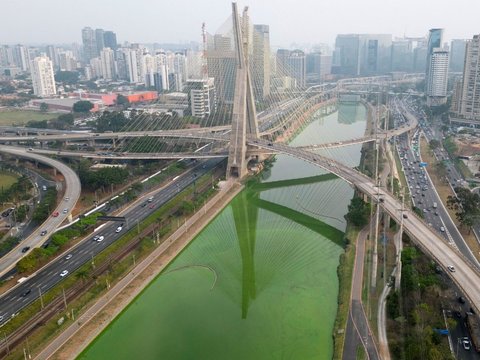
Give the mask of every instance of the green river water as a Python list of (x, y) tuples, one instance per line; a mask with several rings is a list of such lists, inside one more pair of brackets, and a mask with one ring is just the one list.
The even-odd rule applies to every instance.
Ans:
[[(238, 195), (197, 237), (108, 327), (78, 358), (85, 359), (331, 359), (333, 351), (332, 331), (337, 309), (338, 279), (336, 274), (345, 224), (344, 218), (353, 190), (341, 180), (325, 174), (322, 170), (299, 160), (279, 155), (273, 167), (265, 173), (262, 184), (252, 187)], [(365, 130), (365, 109), (360, 105), (342, 105), (336, 113), (313, 121), (292, 141), (292, 145), (299, 145), (335, 141), (362, 136)], [(325, 154), (356, 166), (360, 159), (360, 145), (334, 150)]]

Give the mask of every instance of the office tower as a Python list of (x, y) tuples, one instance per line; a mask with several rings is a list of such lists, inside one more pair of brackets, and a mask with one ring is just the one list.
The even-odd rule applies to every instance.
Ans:
[(90, 60), (90, 65), (91, 73), (93, 78), (98, 78), (102, 77), (102, 62), (99, 56)]
[(103, 48), (100, 53), (101, 67), (101, 74), (102, 78), (108, 80), (112, 80), (116, 78), (115, 63), (114, 51), (112, 49), (108, 48)]
[(82, 38), (84, 57), (84, 62), (89, 63), (91, 59), (92, 59), (98, 56), (97, 46), (96, 39), (95, 31), (89, 27), (85, 27), (82, 31)]
[(449, 67), (451, 72), (463, 72), (464, 68), (465, 53), (467, 40), (462, 39), (455, 39), (451, 41), (450, 52), (450, 63)]
[(186, 54), (188, 64), (187, 69), (187, 79), (199, 79), (203, 77), (202, 71), (203, 61), (202, 52), (199, 51), (187, 50), (187, 56)]
[(465, 58), (465, 65), (463, 75), (463, 80), (461, 90), (459, 113), (462, 117), (480, 122), (480, 35), (475, 35), (472, 40), (468, 41), (466, 45)]
[(95, 32), (96, 53), (96, 56), (99, 56), (101, 51), (105, 47), (104, 42), (104, 30), (102, 29), (96, 29)]
[(52, 62), (46, 55), (34, 58), (30, 65), (34, 94), (40, 97), (44, 97), (54, 95), (56, 94), (56, 88), (54, 78), (53, 66)]
[(314, 52), (306, 55), (306, 72), (307, 78), (309, 83), (314, 84), (318, 84), (324, 81), (327, 75), (331, 74), (332, 60), (332, 55), (324, 55), (320, 52)]
[(106, 47), (110, 48), (115, 51), (118, 49), (117, 40), (115, 32), (111, 31), (105, 31), (104, 34), (103, 38), (104, 40), (104, 47)]
[(270, 93), (270, 49), (269, 30), (269, 26), (257, 24), (253, 28), (253, 34), (252, 38), (253, 42), (252, 60), (250, 64), (250, 71), (253, 81), (253, 88), (256, 99), (261, 100), (265, 99)]
[(216, 95), (214, 81), (213, 77), (206, 79), (192, 79), (187, 81), (185, 85), (185, 89), (187, 92), (192, 115), (199, 118), (203, 118), (207, 117), (215, 111), (216, 107)]
[(304, 52), (300, 50), (295, 50), (291, 51), (284, 49), (278, 49), (277, 52), (277, 77), (285, 76), (291, 78), (294, 82), (294, 87), (306, 87), (306, 57)]
[(236, 63), (237, 61), (235, 52), (233, 49), (233, 39), (228, 36), (220, 34), (215, 34), (214, 36), (209, 38), (207, 44), (208, 48), (207, 55), (207, 60), (208, 76), (214, 78), (216, 92), (217, 102), (220, 103), (232, 104), (233, 102), (236, 73)]
[(442, 48), (443, 29), (431, 29), (429, 35), (427, 46), (426, 83), (427, 106), (438, 106), (446, 103), (449, 59), (449, 52)]
[(170, 89), (168, 74), (168, 66), (166, 57), (166, 53), (157, 53), (155, 56), (155, 66), (154, 81), (154, 85), (157, 91), (161, 92), (162, 91), (166, 91)]
[(413, 53), (412, 42), (408, 40), (404, 39), (392, 41), (391, 54), (391, 70), (394, 71), (413, 72)]
[(332, 68), (332, 72), (338, 74), (354, 76), (360, 75), (364, 76), (380, 74), (389, 72), (391, 67), (391, 52), (392, 38), (390, 34), (347, 34), (343, 35), (337, 35)]
[(53, 67), (54, 69), (58, 69), (59, 65), (58, 49), (53, 45), (48, 45), (46, 48), (46, 54), (50, 59), (52, 61)]

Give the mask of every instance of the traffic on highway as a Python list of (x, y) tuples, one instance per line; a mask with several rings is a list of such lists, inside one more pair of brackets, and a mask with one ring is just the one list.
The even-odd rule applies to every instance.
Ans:
[(108, 222), (100, 229), (63, 254), (7, 292), (0, 297), (0, 324), (4, 323), (26, 306), (34, 301), (41, 295), (57, 284), (84, 264), (90, 262), (94, 265), (95, 256), (117, 240), (128, 230), (134, 228), (148, 216), (171, 199), (181, 191), (195, 182), (198, 178), (221, 164), (224, 159), (212, 159), (192, 164), (191, 170), (179, 176), (165, 186), (160, 189), (144, 195), (119, 214), (127, 219), (122, 225), (116, 222)]

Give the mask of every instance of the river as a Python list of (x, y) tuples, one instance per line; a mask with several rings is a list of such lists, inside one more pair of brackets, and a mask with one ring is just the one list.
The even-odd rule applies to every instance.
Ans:
[[(344, 181), (327, 175), (314, 184), (303, 179), (324, 174), (320, 168), (280, 154), (271, 169), (266, 171), (261, 185), (252, 187), (239, 194), (197, 237), (108, 327), (81, 355), (82, 359), (239, 359), (331, 359), (333, 351), (332, 331), (337, 310), (338, 278), (336, 273), (345, 226), (344, 216), (354, 191)], [(363, 136), (365, 129), (366, 111), (362, 105), (341, 105), (338, 112), (312, 121), (292, 142), (292, 146), (343, 140)], [(333, 150), (323, 153), (355, 166), (359, 164), (361, 144), (345, 148)]]

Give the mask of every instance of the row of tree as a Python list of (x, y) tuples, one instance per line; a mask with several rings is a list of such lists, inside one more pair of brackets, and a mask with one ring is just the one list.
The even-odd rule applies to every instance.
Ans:
[(87, 160), (82, 160), (77, 167), (77, 171), (83, 188), (93, 191), (100, 189), (108, 188), (112, 185), (117, 185), (125, 183), (129, 176), (129, 171), (124, 168), (105, 168), (97, 170), (91, 170), (90, 167), (91, 163)]

